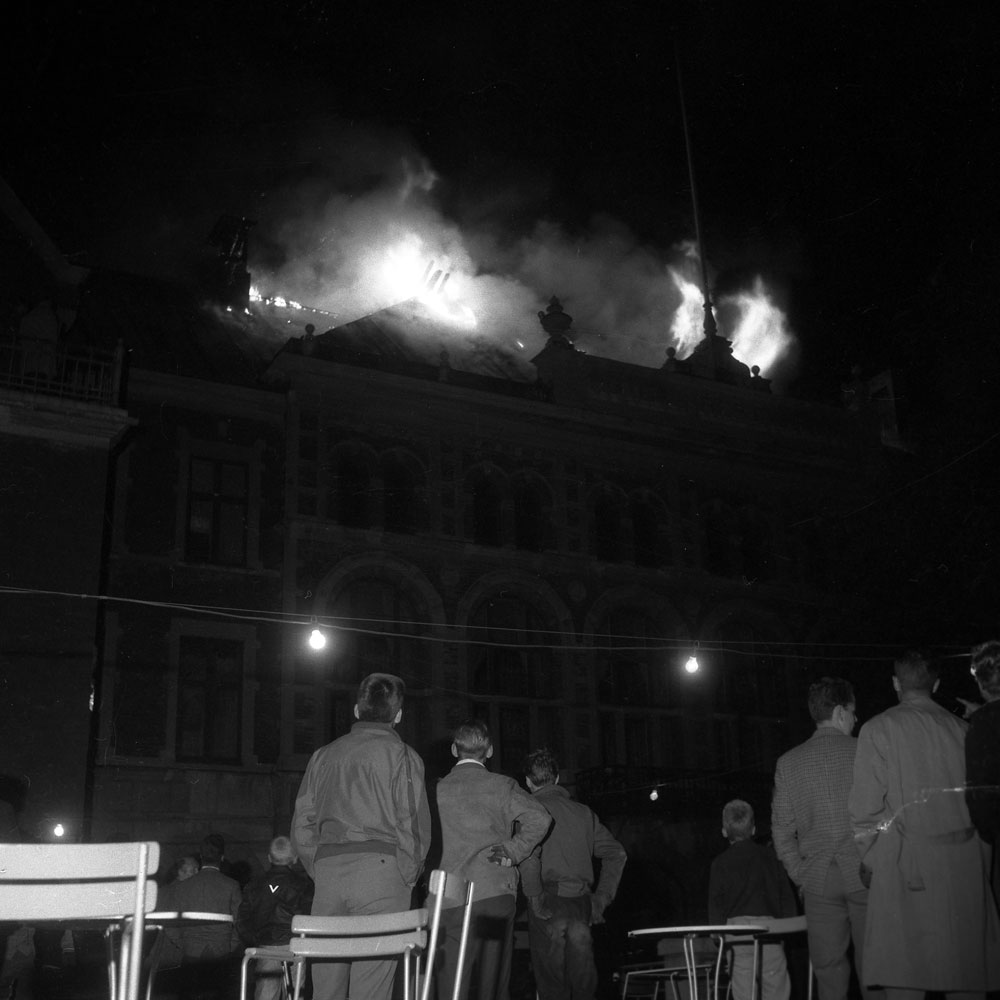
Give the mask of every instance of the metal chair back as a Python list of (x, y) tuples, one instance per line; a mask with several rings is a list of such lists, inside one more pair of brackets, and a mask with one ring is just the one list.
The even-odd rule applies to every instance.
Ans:
[(160, 848), (154, 841), (99, 844), (0, 844), (0, 919), (30, 923), (50, 921), (95, 921), (120, 922), (123, 926), (118, 974), (109, 971), (111, 999), (138, 1000), (145, 915), (155, 908), (157, 886), (148, 878), (159, 866)]
[[(300, 960), (321, 959), (349, 960), (402, 955), (404, 960), (404, 1000), (412, 1000), (415, 994), (415, 983), (419, 970), (419, 956), (426, 949), (427, 938), (428, 910), (423, 908), (395, 913), (354, 916), (329, 916), (297, 915), (292, 920), (292, 937), (287, 948), (293, 957)], [(300, 999), (305, 961), (297, 961), (296, 966), (294, 1000)]]

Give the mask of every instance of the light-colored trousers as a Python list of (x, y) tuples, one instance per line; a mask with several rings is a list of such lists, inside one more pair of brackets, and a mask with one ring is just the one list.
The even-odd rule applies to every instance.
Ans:
[[(762, 944), (760, 962), (761, 995), (764, 1000), (790, 1000), (791, 986), (783, 944), (778, 942)], [(750, 1000), (755, 995), (753, 986), (754, 944), (732, 945), (732, 964), (730, 974), (731, 991), (733, 1000)], [(747, 925), (759, 924), (771, 918), (761, 915), (747, 915), (728, 918), (728, 923)]]
[[(312, 915), (335, 916), (389, 913), (404, 911), (410, 908), (412, 889), (403, 882), (394, 856), (374, 853), (353, 853), (322, 858), (315, 863), (315, 890)], [(349, 994), (352, 1000), (390, 1000), (398, 962), (397, 956), (387, 960), (343, 962), (313, 961), (311, 965), (313, 980), (314, 1000), (346, 1000)]]

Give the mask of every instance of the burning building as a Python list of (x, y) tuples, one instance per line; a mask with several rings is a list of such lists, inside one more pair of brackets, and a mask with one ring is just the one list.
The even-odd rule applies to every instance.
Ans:
[[(356, 682), (373, 669), (401, 674), (409, 687), (401, 730), (436, 772), (444, 768), (450, 727), (471, 714), (487, 719), (496, 738), (496, 767), (516, 775), (526, 750), (547, 743), (565, 764), (565, 781), (589, 798), (621, 794), (616, 808), (629, 809), (659, 788), (658, 809), (704, 789), (713, 802), (733, 775), (746, 796), (767, 797), (774, 759), (798, 737), (791, 709), (806, 676), (796, 651), (836, 638), (852, 598), (836, 569), (842, 553), (815, 518), (831, 505), (864, 502), (880, 472), (880, 442), (864, 414), (774, 395), (720, 335), (651, 367), (579, 350), (572, 320), (557, 299), (528, 317), (539, 347), (528, 355), (481, 334), (459, 302), (444, 309), (420, 296), (328, 328), (321, 313), (256, 301), (242, 310), (228, 301), (211, 306), (146, 279), (93, 272), (82, 286), (76, 335), (102, 346), (122, 339), (129, 352), (128, 387), (101, 452), (111, 464), (108, 498), (86, 498), (78, 517), (97, 517), (88, 578), (68, 583), (57, 566), (9, 564), (8, 582), (28, 581), (35, 595), (73, 590), (92, 620), (93, 663), (74, 660), (74, 674), (94, 683), (94, 715), (74, 702), (79, 725), (91, 726), (85, 817), (96, 839), (159, 839), (168, 855), (189, 848), (210, 828), (224, 832), (235, 856), (249, 854), (288, 826), (299, 778), (311, 752), (350, 727)], [(240, 277), (243, 251), (227, 239), (228, 262)], [(27, 413), (52, 388), (39, 384), (21, 407)], [(305, 642), (313, 628), (329, 638), (321, 651)], [(690, 676), (682, 666), (694, 651), (703, 669)], [(18, 768), (32, 769), (28, 737)], [(440, 293), (445, 275), (430, 274), (431, 291)], [(9, 678), (22, 667), (7, 658)]]

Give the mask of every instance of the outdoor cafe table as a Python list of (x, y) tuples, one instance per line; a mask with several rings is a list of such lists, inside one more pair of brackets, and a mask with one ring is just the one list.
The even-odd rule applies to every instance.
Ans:
[(760, 937), (768, 932), (768, 928), (758, 925), (724, 924), (722, 925), (695, 925), (646, 928), (629, 931), (628, 936), (632, 938), (641, 936), (674, 937), (682, 937), (686, 971), (689, 985), (689, 1000), (697, 1000), (698, 995), (697, 976), (697, 964), (694, 944), (697, 939), (706, 937), (718, 939), (719, 950), (716, 961), (716, 988), (718, 983), (718, 972), (727, 936), (742, 936), (753, 937), (754, 952), (753, 981), (751, 1000), (756, 1000), (760, 950)]

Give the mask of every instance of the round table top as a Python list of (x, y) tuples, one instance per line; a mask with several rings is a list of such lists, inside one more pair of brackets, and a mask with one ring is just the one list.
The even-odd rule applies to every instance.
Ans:
[(756, 934), (764, 934), (768, 932), (768, 928), (760, 925), (717, 924), (713, 925), (696, 925), (672, 926), (636, 929), (628, 932), (629, 937), (648, 935), (670, 936), (675, 935)]

